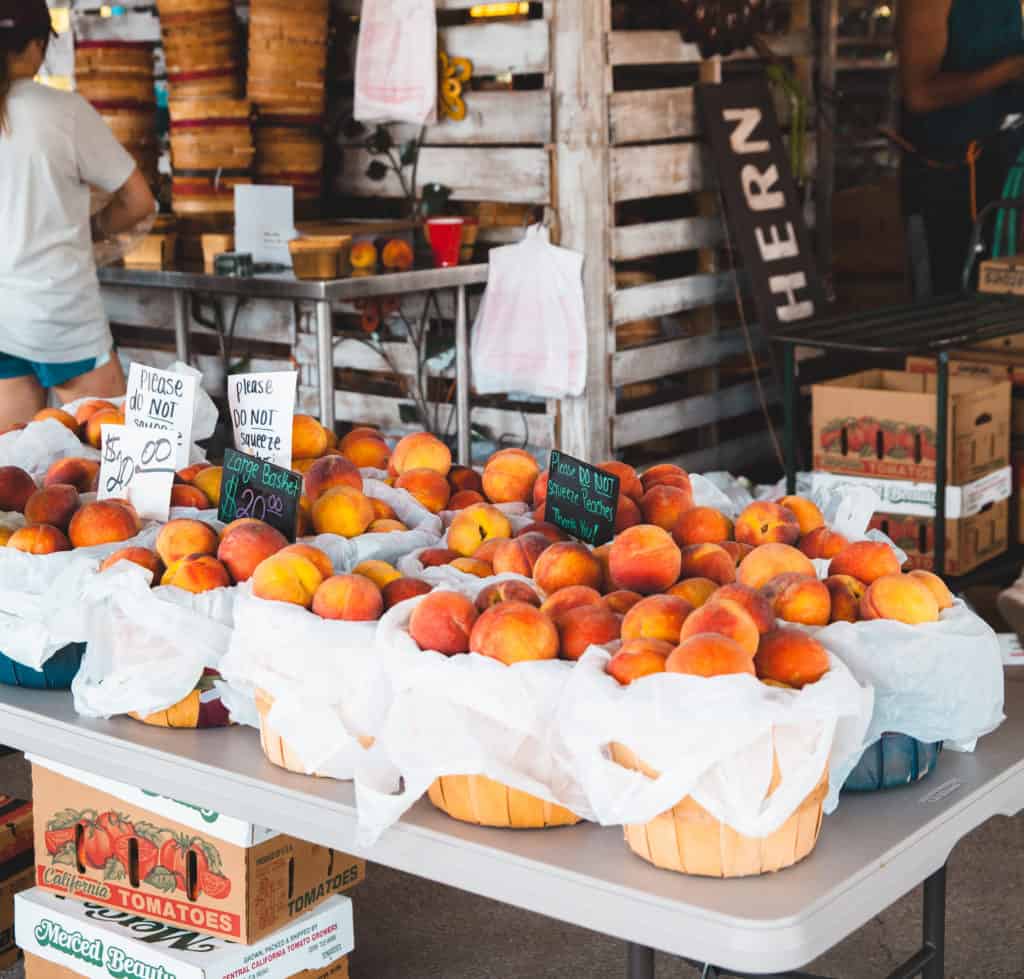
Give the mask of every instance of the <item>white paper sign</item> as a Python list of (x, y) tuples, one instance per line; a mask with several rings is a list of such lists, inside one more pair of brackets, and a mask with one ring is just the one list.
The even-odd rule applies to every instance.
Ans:
[(292, 430), (298, 373), (285, 371), (230, 376), (228, 380), (229, 403), (237, 450), (290, 470), (292, 455)]
[(292, 187), (284, 187), (248, 184), (235, 186), (235, 247), (238, 252), (251, 253), (255, 262), (280, 264), (290, 268), (292, 264), (288, 242), (296, 236), (294, 216), (294, 191)]
[(170, 499), (175, 473), (175, 454), (174, 433), (106, 424), (102, 429), (101, 464), (97, 499), (102, 500), (113, 498), (126, 498), (135, 508), (141, 519), (165, 521), (169, 518)]
[(125, 405), (125, 424), (129, 429), (176, 432), (174, 464), (176, 470), (186, 467), (189, 462), (196, 389), (196, 379), (187, 375), (161, 370), (133, 362), (130, 366)]

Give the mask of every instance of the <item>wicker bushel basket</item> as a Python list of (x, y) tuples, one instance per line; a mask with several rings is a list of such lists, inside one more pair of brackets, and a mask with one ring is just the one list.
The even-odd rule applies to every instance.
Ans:
[(437, 808), (456, 820), (488, 827), (519, 829), (541, 829), (575, 825), (581, 821), (579, 817), (563, 807), (553, 804), (480, 775), (456, 775), (437, 778), (428, 789), (428, 797)]
[[(180, 179), (176, 177), (172, 180), (172, 209), (176, 215), (196, 218), (205, 216), (222, 215), (230, 215), (234, 213), (234, 186), (238, 184), (247, 184), (252, 182), (250, 177), (222, 177), (218, 180), (215, 175), (201, 177), (195, 176)], [(220, 230), (219, 227), (207, 224), (202, 226), (204, 230)]]
[[(794, 813), (776, 832), (760, 839), (744, 836), (722, 823), (690, 797), (684, 798), (671, 809), (645, 824), (626, 825), (625, 832), (626, 843), (636, 855), (660, 868), (690, 875), (726, 878), (753, 876), (777, 871), (795, 864), (812, 853), (819, 836), (828, 781), (827, 768), (819, 782)], [(614, 742), (611, 746), (612, 759), (623, 767), (641, 772), (654, 779), (658, 774), (643, 763), (632, 750)], [(776, 766), (769, 794), (778, 783), (779, 774)]]
[(75, 75), (78, 80), (87, 75), (105, 75), (132, 76), (152, 80), (154, 75), (154, 62), (152, 46), (149, 42), (79, 40), (75, 47)]
[(156, 101), (153, 77), (136, 77), (128, 75), (102, 75), (91, 74), (76, 77), (76, 90), (89, 102), (99, 106), (112, 103), (122, 105), (129, 104), (137, 106), (154, 106)]
[(145, 716), (134, 713), (129, 715), (147, 725), (174, 729), (205, 729), (229, 726), (231, 722), (228, 711), (214, 689), (214, 680), (220, 677), (216, 671), (206, 670), (196, 688), (178, 703), (167, 709)]
[(181, 14), (204, 17), (229, 14), (234, 17), (234, 5), (233, 0), (156, 0), (156, 4), (161, 20), (167, 17)]

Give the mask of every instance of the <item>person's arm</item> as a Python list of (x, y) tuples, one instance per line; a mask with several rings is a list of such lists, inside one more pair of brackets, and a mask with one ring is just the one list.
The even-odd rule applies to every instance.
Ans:
[(1009, 57), (977, 71), (945, 72), (941, 67), (948, 43), (948, 20), (952, 0), (902, 0), (899, 6), (899, 54), (903, 100), (910, 110), (917, 113), (929, 113), (943, 108), (962, 105), (1024, 77), (1024, 55)]
[(136, 167), (126, 182), (114, 195), (108, 204), (92, 218), (93, 240), (98, 240), (130, 230), (156, 212), (156, 201), (144, 177)]

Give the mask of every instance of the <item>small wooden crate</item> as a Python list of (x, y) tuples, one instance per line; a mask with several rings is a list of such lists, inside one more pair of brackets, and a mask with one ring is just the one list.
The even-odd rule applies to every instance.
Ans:
[(168, 269), (174, 266), (175, 262), (178, 236), (176, 232), (155, 232), (147, 235), (136, 248), (124, 256), (123, 263), (128, 268)]
[(520, 829), (540, 829), (574, 825), (580, 822), (580, 818), (568, 810), (480, 775), (457, 775), (438, 778), (428, 789), (429, 799), (437, 808), (456, 820), (488, 827)]
[(346, 235), (336, 236), (313, 236), (294, 239), (288, 244), (293, 263), (293, 268), (296, 278), (310, 280), (328, 280), (346, 277), (352, 273), (349, 259), (352, 243), (351, 237)]

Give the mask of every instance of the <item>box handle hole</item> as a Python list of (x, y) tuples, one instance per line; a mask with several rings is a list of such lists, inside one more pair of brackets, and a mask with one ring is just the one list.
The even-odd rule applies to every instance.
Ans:
[(978, 416), (977, 416), (974, 423), (975, 427), (979, 427), (988, 424), (992, 421), (992, 416), (989, 412), (984, 412)]
[(186, 861), (186, 892), (189, 901), (195, 901), (198, 896), (198, 861), (196, 852), (190, 849), (187, 854)]
[(876, 433), (875, 440), (875, 451), (877, 459), (882, 459), (884, 456), (884, 439), (882, 431), (880, 430)]
[(334, 877), (335, 852), (333, 848), (329, 848), (328, 878)]
[(83, 851), (84, 827), (80, 821), (75, 827), (75, 849), (77, 870), (79, 874), (84, 874), (86, 869), (85, 865), (82, 858)]
[(138, 839), (134, 836), (129, 838), (128, 848), (129, 854), (129, 868), (128, 866), (129, 879), (132, 887), (138, 887), (140, 883), (139, 876), (139, 850)]
[(922, 555), (927, 554), (929, 550), (928, 543), (928, 524), (923, 521), (918, 526), (918, 550)]
[(295, 865), (294, 857), (290, 857), (288, 863), (288, 899), (291, 900), (294, 895)]

